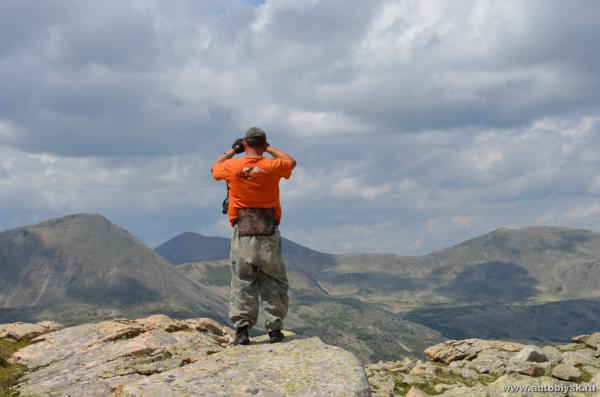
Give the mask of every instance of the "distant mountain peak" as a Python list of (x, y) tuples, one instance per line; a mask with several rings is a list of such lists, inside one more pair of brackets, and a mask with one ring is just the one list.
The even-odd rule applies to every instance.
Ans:
[(229, 239), (221, 237), (211, 237), (192, 232), (184, 232), (171, 239), (155, 248), (156, 252), (173, 264), (179, 264), (193, 262), (201, 260), (217, 260), (227, 258), (229, 250)]
[(61, 222), (70, 222), (76, 220), (84, 220), (94, 222), (113, 223), (109, 219), (98, 213), (76, 213), (60, 217), (49, 219), (39, 224), (47, 224)]
[(102, 215), (82, 213), (52, 219), (36, 224), (0, 232), (0, 324), (3, 316), (12, 316), (12, 312), (26, 306), (32, 309), (32, 317), (37, 317), (40, 313), (60, 311), (62, 316), (72, 316), (61, 321), (76, 321), (78, 316), (91, 316), (102, 317), (115, 310), (123, 314), (136, 307), (152, 310), (159, 307), (166, 311), (194, 314), (199, 313), (216, 313), (224, 304), (222, 297), (216, 296), (206, 288), (192, 281), (173, 269), (171, 265), (137, 238)]
[(483, 235), (466, 240), (456, 245), (434, 252), (434, 254), (444, 252), (458, 248), (458, 249), (484, 243), (488, 243), (502, 241), (513, 244), (520, 244), (530, 240), (534, 240), (539, 243), (549, 240), (563, 239), (570, 240), (583, 240), (594, 236), (598, 236), (598, 233), (585, 229), (579, 229), (561, 226), (530, 226), (519, 228), (499, 228)]
[(594, 231), (587, 229), (567, 227), (565, 226), (536, 225), (537, 226), (528, 226), (517, 228), (502, 227), (494, 230), (489, 233), (489, 235), (498, 234), (536, 232), (565, 233), (595, 233)]
[[(225, 259), (229, 259), (229, 238), (210, 236), (206, 236), (192, 232), (184, 232), (155, 248), (155, 251), (170, 262), (175, 265), (200, 261), (208, 261)], [(286, 239), (282, 238), (283, 253), (286, 260), (299, 266), (308, 271), (316, 271), (333, 264), (332, 255), (316, 251)]]
[(191, 232), (187, 231), (182, 233), (175, 237), (193, 237), (197, 236), (206, 237), (210, 237), (196, 232)]

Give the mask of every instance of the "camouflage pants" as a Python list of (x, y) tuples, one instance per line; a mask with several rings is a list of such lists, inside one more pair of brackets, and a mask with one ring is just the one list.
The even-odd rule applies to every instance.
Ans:
[(273, 236), (239, 236), (237, 224), (233, 230), (230, 247), (231, 270), (232, 274), (231, 284), (229, 317), (236, 328), (244, 326), (252, 327), (257, 323), (259, 304), (259, 294), (266, 316), (265, 327), (269, 330), (275, 330), (282, 329), (283, 325), (282, 321), (286, 316), (288, 308), (288, 283), (282, 254), (280, 234), (278, 228)]

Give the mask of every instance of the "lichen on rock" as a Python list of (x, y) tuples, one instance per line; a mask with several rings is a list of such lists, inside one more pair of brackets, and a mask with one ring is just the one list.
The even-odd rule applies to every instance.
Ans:
[[(430, 347), (425, 350), (432, 360), (431, 362), (413, 361), (406, 359), (395, 362), (383, 362), (365, 366), (375, 397), (408, 396), (440, 396), (444, 397), (501, 396), (521, 397), (526, 396), (570, 396), (575, 397), (600, 396), (600, 358), (596, 354), (596, 349), (600, 348), (600, 333), (573, 337), (572, 343), (541, 347), (510, 342), (478, 339), (451, 340)], [(558, 392), (529, 392), (518, 390), (506, 391), (510, 387), (530, 386), (538, 391), (545, 385), (563, 389)]]
[(117, 397), (202, 395), (211, 396), (248, 396), (252, 395), (275, 396), (318, 396), (361, 397), (370, 395), (370, 388), (360, 363), (352, 354), (340, 348), (324, 344), (317, 337), (307, 339), (296, 339), (283, 343), (273, 344), (263, 343), (246, 346), (237, 346), (212, 355), (204, 360), (176, 369), (128, 383), (115, 392), (113, 396)]
[(288, 341), (270, 345), (265, 337), (254, 338), (250, 346), (228, 346), (232, 330), (211, 319), (201, 318), (175, 320), (161, 314), (136, 320), (118, 319), (70, 327), (49, 332), (32, 340), (33, 344), (18, 351), (12, 355), (9, 362), (27, 367), (28, 371), (18, 382), (14, 389), (23, 397), (44, 395), (53, 396), (236, 396), (270, 395), (275, 396), (370, 396), (370, 388), (362, 365), (354, 355), (340, 348), (325, 344), (317, 338), (300, 339), (287, 332)]

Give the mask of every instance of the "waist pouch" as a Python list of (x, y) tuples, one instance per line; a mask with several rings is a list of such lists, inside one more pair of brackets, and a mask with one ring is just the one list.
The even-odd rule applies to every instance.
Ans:
[(241, 236), (273, 235), (276, 229), (275, 216), (275, 212), (273, 208), (240, 208), (238, 211), (237, 223), (238, 227), (238, 234)]

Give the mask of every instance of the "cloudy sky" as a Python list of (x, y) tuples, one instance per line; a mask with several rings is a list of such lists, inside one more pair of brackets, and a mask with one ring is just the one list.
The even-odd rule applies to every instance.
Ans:
[(267, 133), (271, 144), (294, 154), (299, 164), (291, 180), (282, 183), (283, 235), (310, 247), (331, 252), (387, 252), (411, 254), (430, 252), (501, 227), (557, 225), (600, 230), (600, 2), (593, 0), (462, 1), (380, 0), (155, 1), (1, 0), (0, 5), (0, 226), (2, 230), (72, 213), (91, 212), (103, 214), (153, 247), (186, 230), (227, 237), (231, 231), (220, 208), (225, 192), (225, 184), (213, 181), (208, 170), (213, 160), (250, 126), (261, 126)]

